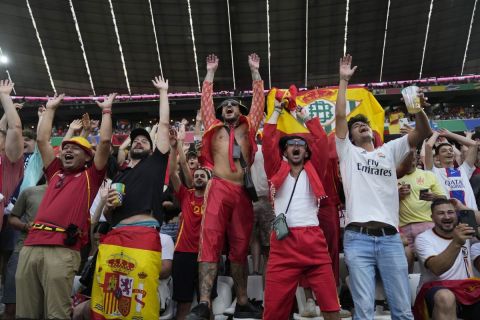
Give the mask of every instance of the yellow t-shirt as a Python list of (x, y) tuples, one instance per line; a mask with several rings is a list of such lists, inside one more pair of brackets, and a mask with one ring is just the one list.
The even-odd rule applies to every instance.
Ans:
[(446, 196), (445, 192), (435, 176), (432, 172), (425, 171), (417, 168), (413, 173), (406, 175), (397, 181), (401, 184), (410, 184), (410, 194), (404, 199), (400, 201), (399, 213), (400, 227), (411, 223), (431, 221), (431, 208), (430, 210), (431, 202), (429, 201), (424, 201), (419, 199), (421, 189), (429, 189), (429, 191), (437, 195), (442, 195)]

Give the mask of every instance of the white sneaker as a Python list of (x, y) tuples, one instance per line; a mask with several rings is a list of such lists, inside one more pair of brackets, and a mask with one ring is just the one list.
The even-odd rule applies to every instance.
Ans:
[(231, 305), (229, 306), (231, 307), (226, 308), (223, 313), (224, 315), (229, 316), (233, 316), (234, 312), (235, 312), (236, 302), (237, 301), (236, 298), (235, 298)]
[(307, 299), (304, 309), (301, 314), (302, 317), (306, 317), (311, 318), (319, 316), (317, 315), (315, 302), (313, 299), (309, 298), (310, 299)]

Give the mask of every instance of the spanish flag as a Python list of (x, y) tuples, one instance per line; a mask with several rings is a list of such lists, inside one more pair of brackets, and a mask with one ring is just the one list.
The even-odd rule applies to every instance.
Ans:
[[(283, 112), (278, 121), (277, 125), (277, 129), (287, 134), (309, 133), (303, 125), (296, 121), (293, 115), (296, 107), (307, 108), (308, 112), (311, 117), (318, 117), (327, 132), (332, 132), (335, 127), (335, 106), (338, 88), (324, 88), (298, 92), (297, 88), (293, 85), (288, 89), (279, 89), (275, 88), (271, 89), (267, 97), (267, 121), (273, 112), (274, 108), (274, 101), (287, 101), (289, 112)], [(372, 93), (362, 87), (351, 87), (347, 89), (347, 119), (358, 114), (363, 114), (369, 119), (371, 127), (375, 135), (383, 141), (384, 123), (384, 110), (375, 98)]]
[(102, 239), (99, 248), (92, 289), (91, 310), (91, 319), (97, 320), (114, 319), (158, 319), (160, 311), (160, 302), (157, 290), (159, 285), (159, 279), (161, 268), (161, 247), (159, 233), (154, 229), (142, 226), (125, 226), (111, 231)]

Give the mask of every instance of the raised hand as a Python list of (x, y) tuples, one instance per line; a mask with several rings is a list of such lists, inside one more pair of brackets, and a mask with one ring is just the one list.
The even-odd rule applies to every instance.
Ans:
[(198, 110), (197, 109), (196, 118), (197, 123), (198, 121), (202, 121), (202, 117), (201, 112), (202, 111)]
[(466, 224), (462, 223), (460, 223), (454, 228), (453, 233), (453, 239), (456, 243), (460, 245), (464, 245), (467, 239), (472, 239), (475, 232), (473, 228)]
[(297, 106), (296, 111), (297, 118), (299, 118), (303, 121), (305, 122), (309, 120), (311, 118), (308, 113), (307, 108), (304, 108)]
[(169, 141), (170, 145), (172, 148), (176, 148), (177, 144), (177, 133), (176, 129), (172, 128), (169, 131)]
[(40, 106), (37, 111), (37, 116), (40, 118), (42, 116), (46, 109), (44, 106)]
[(211, 54), (207, 56), (206, 60), (206, 64), (207, 72), (214, 72), (216, 71), (218, 67), (219, 61), (218, 57), (215, 54)]
[(437, 130), (440, 135), (444, 137), (449, 137), (451, 134), (452, 133), (448, 130), (444, 128), (440, 128)]
[(23, 104), (19, 103), (14, 103), (14, 105), (17, 111), (22, 109), (23, 108)]
[(156, 78), (152, 80), (153, 85), (160, 91), (168, 91), (168, 87), (169, 87), (168, 83), (168, 79), (165, 79), (161, 76), (157, 76), (159, 77), (154, 77)]
[(85, 131), (90, 132), (91, 128), (92, 130), (90, 118), (88, 113), (84, 113), (86, 114), (83, 114), (81, 122), (82, 122), (82, 126)]
[(253, 53), (248, 56), (248, 63), (251, 70), (257, 70), (259, 69), (260, 61), (260, 57), (255, 53)]
[(339, 72), (340, 80), (342, 80), (349, 81), (352, 76), (357, 68), (357, 66), (351, 67), (352, 61), (352, 56), (348, 54), (347, 55), (341, 58), (340, 57), (339, 66)]
[(54, 95), (54, 97), (48, 100), (46, 105), (46, 109), (49, 109), (56, 110), (62, 101), (65, 95), (66, 94), (61, 94), (59, 95)]
[(420, 100), (420, 104), (422, 108), (426, 107), (430, 107), (431, 106), (428, 102), (428, 97), (425, 96), (423, 90), (420, 88), (417, 95), (418, 96)]
[(73, 130), (74, 131), (78, 131), (82, 129), (83, 127), (82, 120), (78, 119), (74, 119), (76, 120), (73, 120), (69, 126), (69, 128)]
[(96, 104), (103, 110), (111, 110), (113, 103), (114, 100), (117, 95), (117, 93), (111, 93), (108, 97), (104, 98), (103, 102), (96, 101)]
[(186, 136), (186, 134), (185, 125), (183, 124), (182, 123), (176, 133), (177, 137), (177, 140), (184, 141)]
[(13, 90), (14, 84), (14, 83), (8, 80), (0, 80), (0, 94), (3, 94), (10, 95), (11, 91)]

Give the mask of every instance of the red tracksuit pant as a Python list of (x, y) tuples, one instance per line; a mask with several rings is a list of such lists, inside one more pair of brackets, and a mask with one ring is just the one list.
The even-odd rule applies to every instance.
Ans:
[(289, 319), (295, 296), (296, 289), (301, 278), (305, 276), (315, 294), (321, 310), (327, 312), (334, 312), (340, 309), (331, 262), (324, 235), (320, 227), (289, 227), (290, 233), (284, 240), (277, 240), (274, 231), (271, 235), (270, 252), (267, 268), (263, 320), (276, 320)]

